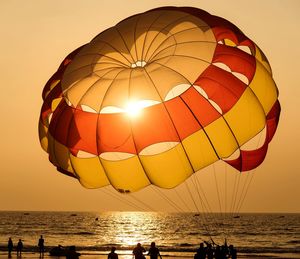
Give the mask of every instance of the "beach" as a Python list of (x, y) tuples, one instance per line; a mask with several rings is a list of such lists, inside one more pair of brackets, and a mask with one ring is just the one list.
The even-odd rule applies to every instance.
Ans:
[[(282, 258), (287, 259), (291, 258), (292, 259), (300, 258), (300, 255), (296, 253), (294, 254), (291, 253), (287, 254), (280, 254), (274, 255), (276, 254), (265, 254), (261, 255), (257, 254), (247, 254), (249, 255), (244, 254), (238, 255), (238, 258), (247, 259), (276, 259)], [(21, 257), (17, 257), (14, 253), (11, 258), (12, 259), (42, 259), (40, 258), (47, 259), (65, 259), (65, 257), (50, 256), (47, 252), (44, 256), (45, 257), (40, 257), (38, 253), (28, 252), (24, 252)], [(108, 250), (107, 253), (87, 254), (82, 254), (79, 259), (107, 259), (107, 255), (109, 252)], [(182, 255), (178, 254), (176, 257), (173, 253), (173, 255), (170, 255), (162, 253), (162, 257), (164, 258), (185, 259), (189, 259), (193, 258), (193, 255), (187, 256)], [(119, 259), (133, 259), (133, 258), (132, 254), (128, 253), (124, 254), (125, 253), (118, 253), (119, 257)], [(7, 259), (8, 257), (6, 252), (1, 251), (0, 254), (0, 259)], [(146, 256), (147, 259), (150, 256)]]
[(139, 241), (148, 251), (151, 241), (155, 242), (164, 258), (192, 258), (201, 242), (213, 240), (217, 244), (222, 245), (225, 237), (228, 245), (233, 244), (237, 249), (239, 258), (300, 258), (300, 214), (241, 214), (239, 218), (225, 218), (218, 214), (213, 215), (213, 221), (206, 215), (207, 221), (203, 222), (200, 218), (190, 213), (125, 212), (0, 212), (0, 259), (7, 258), (7, 241), (10, 236), (15, 244), (12, 259), (17, 259), (15, 248), (18, 240), (21, 238), (24, 246), (22, 258), (39, 258), (37, 246), (40, 235), (44, 236), (46, 252), (44, 258), (50, 259), (49, 252), (51, 248), (61, 245), (66, 248), (72, 245), (76, 246), (76, 251), (81, 253), (81, 259), (96, 259), (106, 258), (112, 246), (116, 247), (120, 259), (132, 259), (132, 250)]

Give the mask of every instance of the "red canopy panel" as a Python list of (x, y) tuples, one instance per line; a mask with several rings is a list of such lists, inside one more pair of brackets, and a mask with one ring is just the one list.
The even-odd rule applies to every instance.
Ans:
[(280, 105), (278, 101), (274, 104), (274, 105), (271, 110), (267, 116), (266, 126), (267, 132), (265, 141), (262, 147), (259, 148), (255, 150), (240, 150), (240, 157), (234, 160), (225, 160), (225, 163), (226, 162), (235, 168), (240, 171), (248, 171), (253, 169), (259, 166), (264, 160), (267, 152), (268, 146), (271, 140), (274, 135), (279, 121), (280, 111)]
[(219, 62), (222, 63), (226, 64), (232, 71), (237, 72), (238, 72), (244, 75), (248, 78), (249, 82), (252, 80), (255, 73), (256, 67), (256, 62), (255, 57), (237, 48), (219, 44), (217, 44), (215, 51), (215, 53), (213, 59), (213, 63)]
[(93, 115), (98, 117), (97, 138), (97, 146), (98, 150), (97, 154), (99, 155), (104, 152), (124, 152), (129, 153), (136, 154), (136, 150), (133, 137), (132, 136), (132, 128), (130, 122), (129, 117), (121, 113), (117, 113), (113, 114), (101, 114), (98, 116), (94, 113)]
[(179, 137), (181, 141), (190, 135), (199, 130), (202, 128), (199, 122), (191, 110), (191, 109), (184, 100), (188, 98), (186, 93), (185, 98), (181, 97), (177, 97), (168, 101), (165, 102), (166, 109), (167, 109), (170, 116), (175, 127)]
[[(72, 147), (68, 145), (68, 140), (69, 136), (70, 124), (74, 117), (73, 115), (74, 113), (74, 109), (69, 106), (64, 102), (61, 102), (57, 108), (54, 112), (52, 116), (51, 122), (49, 126), (49, 131), (52, 136), (59, 142), (64, 145), (68, 147)], [(78, 135), (77, 137), (76, 141), (77, 139), (78, 141)]]
[(206, 93), (210, 99), (217, 103), (222, 110), (223, 114), (230, 110), (239, 99), (245, 90), (247, 86), (241, 81), (229, 72), (228, 72), (213, 65), (211, 65), (201, 74), (194, 84), (200, 86)]
[(208, 125), (212, 122), (221, 117), (221, 114), (214, 108), (210, 102), (206, 99), (193, 87), (191, 87), (181, 95), (181, 97), (191, 111), (193, 115), (197, 120), (202, 127), (204, 127)]

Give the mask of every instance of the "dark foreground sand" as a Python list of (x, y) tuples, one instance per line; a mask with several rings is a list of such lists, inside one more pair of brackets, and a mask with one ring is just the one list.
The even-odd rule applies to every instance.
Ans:
[[(246, 255), (240, 254), (237, 258), (248, 259), (284, 259), (282, 258), (287, 259), (292, 258), (290, 259), (300, 258), (300, 254), (280, 254), (276, 255), (272, 254), (268, 254), (258, 255), (259, 254)], [(24, 252), (21, 257), (17, 257), (15, 253), (12, 255), (11, 259), (41, 259), (38, 253), (28, 252)], [(106, 253), (96, 254), (82, 254), (79, 259), (107, 259), (107, 255)], [(174, 258), (175, 259), (192, 259), (194, 255), (187, 255), (179, 254), (175, 256), (173, 255), (163, 254), (162, 252), (162, 257), (165, 258), (170, 259)], [(129, 253), (124, 254), (123, 250), (122, 252), (118, 253), (119, 255), (119, 259), (133, 259), (133, 256)], [(50, 256), (46, 254), (41, 258), (46, 259), (65, 259), (65, 257), (60, 257)], [(8, 259), (8, 256), (6, 252), (1, 251), (0, 254), (0, 259)], [(149, 255), (145, 258), (149, 259)]]

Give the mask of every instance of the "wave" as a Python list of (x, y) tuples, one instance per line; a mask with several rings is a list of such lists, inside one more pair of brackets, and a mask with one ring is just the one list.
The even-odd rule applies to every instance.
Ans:
[(75, 235), (95, 235), (95, 233), (86, 231), (84, 231), (80, 232), (72, 233)]
[(93, 232), (86, 231), (74, 232), (67, 232), (63, 231), (65, 232), (52, 232), (52, 235), (59, 235), (63, 236), (76, 235), (74, 236), (80, 235), (78, 236), (82, 235), (84, 236), (85, 235), (97, 235)]
[(300, 240), (289, 240), (291, 241), (287, 241), (287, 243), (292, 244), (300, 244)]

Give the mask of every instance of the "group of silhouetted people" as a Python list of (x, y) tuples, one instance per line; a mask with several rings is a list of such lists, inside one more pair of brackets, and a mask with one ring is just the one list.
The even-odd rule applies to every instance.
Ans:
[[(23, 243), (21, 239), (19, 239), (19, 240), (16, 247), (17, 255), (17, 256), (21, 256), (22, 254), (23, 247)], [(14, 247), (13, 242), (11, 236), (8, 241), (8, 257), (11, 258), (12, 252)]]
[[(42, 234), (39, 239), (38, 244), (40, 256), (41, 258), (44, 254), (44, 240)], [(22, 256), (23, 246), (23, 244), (22, 239), (19, 239), (19, 240), (16, 247), (17, 256), (20, 257)], [(11, 237), (9, 237), (8, 244), (8, 257), (11, 258), (12, 254), (12, 252), (14, 248), (13, 242)]]
[[(224, 245), (220, 246), (214, 243), (213, 244), (205, 242), (206, 246), (204, 246), (204, 243), (201, 243), (194, 256), (194, 259), (225, 259), (229, 258), (233, 259), (237, 259), (237, 250), (231, 245), (227, 246), (226, 240)], [(148, 254), (150, 257), (150, 259), (155, 259), (162, 258), (159, 250), (156, 246), (155, 242), (152, 242), (147, 254), (146, 249), (139, 242), (135, 247), (132, 252), (134, 259), (145, 259)], [(70, 246), (69, 250), (65, 251), (66, 259), (78, 259), (81, 254), (75, 251), (75, 246)], [(41, 235), (38, 241), (38, 245), (40, 257), (43, 257), (45, 249), (43, 236)], [(16, 246), (17, 256), (19, 257), (22, 255), (23, 243), (20, 238)], [(11, 258), (13, 249), (14, 247), (13, 242), (11, 236), (8, 241), (8, 257)], [(116, 252), (116, 247), (112, 247), (111, 251), (108, 255), (107, 259), (118, 259), (118, 255)]]
[[(204, 244), (205, 243), (201, 243), (194, 256), (194, 259), (225, 259), (229, 258), (233, 259), (237, 259), (237, 251), (234, 247), (233, 245), (229, 245), (228, 247), (226, 241), (225, 244), (221, 246), (214, 244), (213, 245), (207, 242), (205, 247)], [(155, 242), (152, 242), (147, 254), (146, 249), (139, 243), (137, 243), (137, 246), (133, 249), (132, 254), (133, 252), (134, 259), (146, 259), (145, 255), (149, 255), (151, 259), (155, 259), (162, 258), (158, 248), (156, 247)], [(116, 251), (116, 247), (112, 247), (111, 251), (108, 255), (107, 259), (118, 259), (118, 254), (114, 251)]]
[[(160, 254), (159, 250), (156, 246), (155, 242), (152, 242), (150, 247), (147, 254), (146, 252), (147, 252), (145, 248), (140, 244), (142, 243), (137, 243), (137, 246), (133, 249), (132, 253), (134, 257), (134, 259), (144, 259), (146, 258), (145, 255), (149, 255), (150, 257), (150, 259), (155, 259), (162, 258), (162, 256)], [(110, 259), (118, 259), (118, 254), (114, 251), (116, 251), (116, 247), (112, 247), (111, 252), (109, 253), (107, 258)]]
[[(133, 252), (132, 252), (135, 259), (143, 259), (145, 258), (145, 254), (143, 254), (147, 252), (145, 248), (140, 245), (142, 244), (138, 243), (137, 242), (137, 246), (133, 249)], [(146, 255), (149, 255), (150, 257), (150, 259), (158, 259), (158, 257), (162, 258), (160, 254), (159, 250), (156, 246), (155, 242), (152, 242), (147, 254)]]
[(227, 246), (226, 241), (225, 244), (221, 246), (214, 244), (214, 247), (212, 244), (208, 243), (206, 243), (206, 247), (205, 248), (204, 243), (200, 243), (200, 245), (196, 252), (195, 256), (194, 254), (194, 259), (214, 259), (212, 258), (219, 259), (228, 259), (226, 258), (236, 259), (237, 257), (237, 250), (233, 247), (235, 246), (231, 245)]

